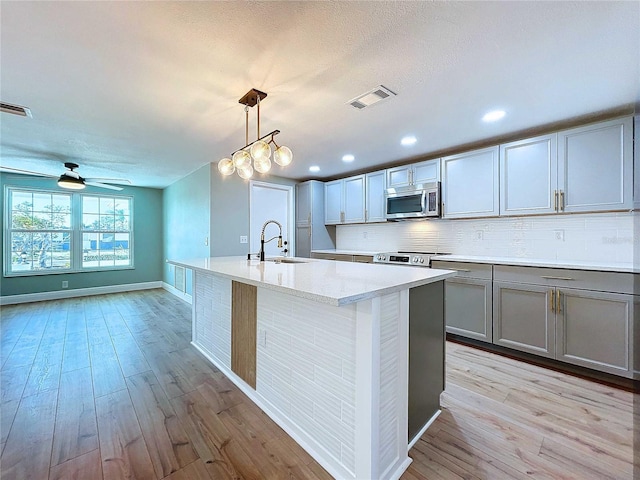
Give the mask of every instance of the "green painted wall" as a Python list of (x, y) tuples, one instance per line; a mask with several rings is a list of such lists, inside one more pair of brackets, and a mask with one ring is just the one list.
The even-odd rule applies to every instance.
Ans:
[[(88, 186), (84, 192), (99, 194), (119, 194), (132, 196), (134, 207), (134, 269), (79, 273), (66, 273), (20, 277), (3, 277), (0, 286), (0, 295), (4, 296), (55, 291), (61, 290), (62, 281), (69, 281), (69, 290), (81, 288), (128, 284), (156, 281), (162, 280), (163, 250), (162, 206), (163, 202), (163, 190), (135, 187), (125, 187), (120, 193)], [(4, 218), (5, 185), (63, 191), (57, 187), (55, 179), (33, 177), (0, 173), (0, 185), (2, 192), (0, 203), (1, 210)], [(4, 272), (3, 267), (4, 257), (0, 255), (0, 271)], [(4, 240), (4, 229), (0, 229), (0, 242)]]

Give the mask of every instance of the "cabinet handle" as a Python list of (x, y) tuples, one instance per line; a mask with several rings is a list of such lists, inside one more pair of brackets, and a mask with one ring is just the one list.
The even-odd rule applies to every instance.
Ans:
[(310, 239), (312, 236), (312, 228), (310, 225), (308, 235)]
[(576, 279), (569, 277), (551, 276), (541, 276), (541, 278), (553, 280), (557, 280), (572, 281)]
[(564, 191), (561, 190), (559, 194), (560, 196), (560, 211), (564, 211), (565, 207), (565, 195)]
[(550, 307), (551, 311), (555, 313), (555, 291), (556, 290), (552, 289), (550, 291)]
[(471, 272), (471, 270), (469, 269), (460, 269), (450, 268), (446, 268), (448, 269), (460, 272)]
[(557, 294), (556, 303), (556, 307), (557, 313), (563, 313), (563, 309), (562, 305), (563, 301), (563, 294), (558, 289)]
[(340, 222), (343, 223), (344, 223), (344, 212), (340, 212)]
[(311, 224), (311, 213), (308, 214), (308, 219), (307, 223), (310, 224)]
[(368, 220), (368, 210), (366, 209), (365, 208), (364, 217), (365, 222), (369, 221)]
[(554, 210), (557, 211), (558, 211), (558, 191), (556, 190), (554, 190)]

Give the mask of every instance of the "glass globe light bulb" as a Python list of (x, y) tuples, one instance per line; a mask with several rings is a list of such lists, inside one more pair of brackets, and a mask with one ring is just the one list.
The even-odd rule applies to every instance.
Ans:
[(251, 145), (250, 152), (252, 159), (257, 160), (263, 158), (269, 158), (271, 155), (271, 149), (270, 145), (265, 142), (261, 140), (258, 140)]
[(217, 166), (219, 171), (222, 175), (230, 175), (234, 173), (235, 169), (235, 167), (232, 160), (228, 158), (225, 158), (219, 161)]
[(267, 157), (260, 157), (262, 158), (255, 159), (254, 162), (254, 167), (257, 172), (262, 173), (267, 173), (271, 168), (271, 160)]
[(233, 154), (232, 158), (234, 166), (239, 169), (246, 165), (250, 165), (251, 161), (251, 158), (248, 152), (244, 150), (239, 150)]
[(292, 157), (293, 155), (291, 150), (287, 147), (283, 145), (279, 147), (275, 150), (274, 157), (274, 161), (279, 165), (283, 167), (289, 165), (292, 161)]
[(250, 163), (244, 165), (237, 170), (240, 177), (246, 180), (251, 178), (253, 174), (254, 170)]

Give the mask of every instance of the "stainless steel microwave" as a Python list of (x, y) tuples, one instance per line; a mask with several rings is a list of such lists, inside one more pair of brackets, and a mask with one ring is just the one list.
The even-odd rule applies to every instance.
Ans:
[(390, 188), (385, 191), (385, 215), (387, 220), (391, 220), (414, 219), (432, 217), (439, 217), (441, 211), (440, 182), (434, 182), (397, 188)]

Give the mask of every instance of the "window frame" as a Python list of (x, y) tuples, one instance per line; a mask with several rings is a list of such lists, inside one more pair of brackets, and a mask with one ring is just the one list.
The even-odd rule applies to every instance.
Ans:
[[(22, 277), (63, 274), (114, 271), (135, 269), (134, 258), (134, 199), (132, 195), (120, 195), (80, 192), (74, 192), (51, 189), (27, 187), (6, 184), (4, 194), (4, 221), (2, 226), (4, 238), (2, 243), (4, 264), (3, 277)], [(66, 195), (70, 197), (70, 230), (26, 230), (36, 232), (60, 232), (69, 233), (70, 245), (70, 269), (12, 271), (12, 232), (17, 231), (21, 232), (25, 230), (13, 228), (13, 205), (12, 192), (23, 192), (33, 194), (45, 194)], [(129, 265), (92, 266), (83, 267), (83, 220), (83, 200), (85, 196), (89, 197), (106, 198), (125, 200), (129, 202), (129, 232), (115, 231), (112, 233), (129, 233)], [(95, 233), (107, 233), (98, 229)]]

